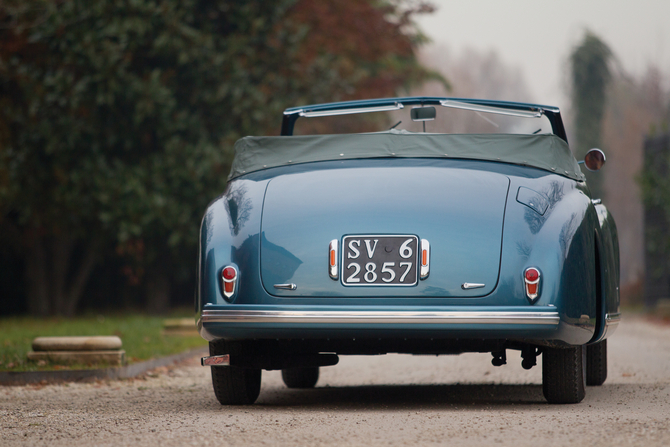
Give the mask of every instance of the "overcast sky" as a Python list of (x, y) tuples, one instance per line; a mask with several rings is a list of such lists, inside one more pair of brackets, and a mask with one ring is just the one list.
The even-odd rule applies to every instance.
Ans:
[(505, 64), (521, 70), (535, 102), (566, 108), (565, 78), (569, 54), (583, 37), (586, 29), (591, 30), (609, 45), (623, 68), (628, 74), (641, 75), (651, 63), (660, 68), (667, 81), (670, 76), (670, 0), (564, 0), (558, 1), (530, 0), (431, 0), (438, 9), (434, 14), (420, 17), (417, 21), (422, 30), (437, 44), (445, 45), (456, 54), (466, 47), (482, 51), (495, 50)]

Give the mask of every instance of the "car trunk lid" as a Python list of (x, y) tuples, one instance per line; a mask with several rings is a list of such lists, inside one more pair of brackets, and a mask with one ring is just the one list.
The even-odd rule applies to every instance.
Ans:
[[(510, 180), (500, 173), (459, 167), (413, 166), (392, 166), (373, 167), (368, 165), (354, 168), (316, 170), (279, 176), (269, 182), (263, 207), (261, 249), (261, 276), (264, 287), (270, 294), (281, 297), (474, 297), (486, 295), (496, 287), (499, 273), (504, 213)], [(407, 248), (418, 250), (423, 239), (430, 242), (430, 272), (427, 278), (412, 285), (367, 283), (373, 276), (380, 275), (385, 261), (394, 262), (397, 269), (400, 258), (375, 258), (374, 266), (369, 266), (371, 249), (377, 257), (384, 247), (398, 244), (392, 250), (399, 252), (401, 244), (414, 237), (418, 238), (416, 244), (408, 243)], [(350, 269), (343, 272), (341, 265), (359, 260), (348, 259), (356, 254), (350, 250), (352, 240), (359, 240), (354, 245), (362, 254), (360, 260), (359, 285), (346, 281), (354, 272)], [(338, 269), (336, 281), (329, 274), (329, 243), (336, 240)], [(375, 240), (382, 241), (378, 248), (374, 246)]]

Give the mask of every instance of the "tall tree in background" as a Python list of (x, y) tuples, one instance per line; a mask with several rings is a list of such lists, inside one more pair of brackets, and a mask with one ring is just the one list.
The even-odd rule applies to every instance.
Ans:
[[(574, 123), (576, 130), (576, 158), (581, 159), (588, 150), (602, 145), (602, 126), (606, 100), (607, 86), (611, 78), (611, 74), (609, 62), (612, 57), (612, 52), (604, 42), (588, 30), (583, 40), (573, 51), (570, 57), (571, 68), (572, 104), (574, 111)], [(602, 180), (597, 174), (589, 177), (589, 185), (595, 195), (602, 195)]]
[[(634, 163), (636, 180), (641, 188), (641, 192), (633, 185), (620, 185), (621, 190), (626, 187), (641, 196), (644, 204), (644, 209), (632, 214), (627, 208), (626, 213), (638, 217), (638, 225), (644, 230), (644, 261), (640, 261), (644, 274), (644, 303), (648, 306), (656, 306), (658, 299), (667, 298), (670, 288), (670, 234), (668, 230), (670, 223), (670, 91), (668, 79), (658, 67), (651, 66), (644, 77), (636, 82), (626, 81), (628, 98), (632, 97), (634, 101), (628, 101), (629, 112), (624, 127), (621, 122), (617, 128), (631, 129), (634, 125), (637, 131), (635, 142), (625, 140), (625, 135), (616, 135), (616, 142), (623, 145), (628, 154), (631, 146), (636, 149), (642, 162)], [(640, 148), (640, 137), (644, 133), (644, 148)], [(635, 241), (641, 244), (641, 238), (637, 237)], [(626, 191), (616, 191), (620, 194)]]
[(76, 310), (93, 267), (116, 253), (128, 261), (128, 276), (146, 284), (148, 308), (153, 311), (166, 310), (174, 281), (192, 276), (200, 219), (207, 202), (224, 190), (234, 141), (243, 135), (277, 133), (284, 107), (319, 101), (393, 95), (397, 89), (431, 76), (417, 64), (414, 54), (423, 37), (410, 20), (415, 13), (431, 11), (425, 3), (406, 0), (322, 0), (135, 0), (127, 3), (114, 0), (7, 0), (0, 3), (0, 237), (4, 251), (11, 240), (24, 261), (29, 312), (36, 314), (72, 314)]

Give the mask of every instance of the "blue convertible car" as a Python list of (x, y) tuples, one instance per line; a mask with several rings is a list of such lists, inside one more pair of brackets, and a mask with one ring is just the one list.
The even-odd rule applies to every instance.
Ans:
[[(455, 98), (413, 97), (322, 104), (286, 109), (280, 137), (244, 137), (235, 144), (235, 156), (226, 191), (210, 204), (202, 220), (196, 304), (198, 331), (210, 344), (210, 355), (201, 364), (211, 366), (215, 395), (222, 404), (251, 404), (259, 397), (262, 370), (280, 370), (288, 388), (315, 387), (321, 367), (337, 364), (339, 355), (492, 353), (495, 366), (506, 364), (506, 350), (521, 350), (523, 368), (532, 368), (541, 354), (544, 397), (551, 403), (578, 403), (585, 397), (585, 385), (602, 385), (607, 375), (606, 339), (620, 319), (618, 239), (614, 220), (599, 199), (592, 196), (579, 164), (596, 171), (605, 161), (603, 152), (593, 148), (581, 163), (571, 154), (558, 108), (539, 105)], [(329, 134), (293, 135), (301, 122), (311, 132), (326, 128), (312, 125), (320, 120), (345, 119), (344, 129), (378, 126), (372, 131), (336, 134), (341, 127), (329, 124)]]

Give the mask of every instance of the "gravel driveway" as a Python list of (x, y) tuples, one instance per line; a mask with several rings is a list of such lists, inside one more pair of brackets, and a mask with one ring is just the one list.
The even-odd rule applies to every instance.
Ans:
[(256, 405), (241, 407), (222, 407), (213, 396), (208, 368), (200, 367), (196, 358), (173, 368), (161, 368), (140, 379), (79, 384), (13, 387), (0, 387), (0, 446), (138, 445), (147, 446), (213, 445), (270, 445), (295, 446), (344, 445), (554, 446), (670, 446), (670, 328), (627, 315), (609, 342), (609, 378), (603, 387), (588, 387), (586, 399), (578, 405), (550, 406), (542, 398), (540, 365), (529, 371), (522, 370), (517, 352), (508, 351), (508, 364), (499, 368), (491, 366), (490, 355), (430, 356), (391, 355), (374, 357), (342, 357), (338, 366), (321, 369), (321, 377), (315, 390), (289, 390), (283, 386), (279, 372), (264, 372), (262, 390)]

